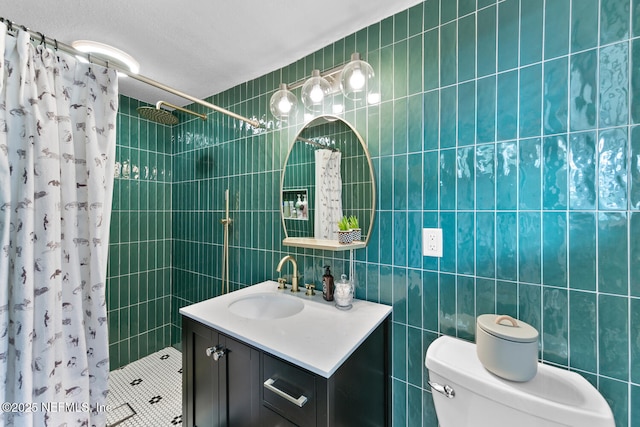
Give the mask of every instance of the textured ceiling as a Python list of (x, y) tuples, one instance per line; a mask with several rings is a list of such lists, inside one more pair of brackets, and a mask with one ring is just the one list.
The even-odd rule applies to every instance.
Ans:
[[(196, 97), (202, 99), (287, 65), (337, 40), (420, 2), (422, 0), (325, 0), (316, 3), (300, 0), (236, 0), (232, 1), (212, 0), (175, 1), (161, 0), (110, 1), (64, 0), (51, 1), (33, 0), (0, 0), (0, 16), (68, 44), (77, 39), (93, 40), (112, 45), (130, 54), (140, 62), (140, 74)], [(161, 99), (182, 106), (190, 102), (129, 78), (120, 80), (120, 93), (152, 103)]]

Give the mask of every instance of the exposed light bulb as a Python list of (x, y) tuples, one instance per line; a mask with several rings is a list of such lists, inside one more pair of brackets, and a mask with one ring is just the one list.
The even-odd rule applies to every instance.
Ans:
[(371, 105), (380, 103), (381, 99), (381, 97), (380, 93), (378, 93), (372, 92), (367, 95), (367, 100), (368, 104), (372, 104)]
[(278, 108), (280, 112), (284, 114), (288, 114), (291, 110), (293, 105), (286, 97), (283, 97), (278, 104)]
[(360, 69), (355, 69), (351, 75), (349, 81), (349, 83), (351, 87), (351, 89), (355, 91), (362, 90), (365, 85), (366, 81), (366, 79), (364, 75)]
[(324, 93), (320, 85), (314, 85), (312, 89), (309, 94), (310, 99), (315, 103), (321, 103), (324, 98)]

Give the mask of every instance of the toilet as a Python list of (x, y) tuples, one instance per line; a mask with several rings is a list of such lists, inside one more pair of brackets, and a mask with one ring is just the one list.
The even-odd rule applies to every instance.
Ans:
[(546, 427), (565, 426), (614, 427), (615, 423), (612, 412), (602, 395), (585, 379), (577, 373), (539, 363), (536, 376), (528, 382), (515, 382), (503, 379), (487, 371), (477, 357), (475, 344), (447, 336), (442, 336), (434, 341), (427, 350), (425, 364), (429, 371), (429, 382), (440, 427)]

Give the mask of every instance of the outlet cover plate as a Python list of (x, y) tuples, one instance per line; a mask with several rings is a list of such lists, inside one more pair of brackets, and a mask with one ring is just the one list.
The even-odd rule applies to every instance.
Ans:
[(423, 228), (423, 256), (438, 257), (443, 257), (442, 238), (442, 229), (436, 228)]

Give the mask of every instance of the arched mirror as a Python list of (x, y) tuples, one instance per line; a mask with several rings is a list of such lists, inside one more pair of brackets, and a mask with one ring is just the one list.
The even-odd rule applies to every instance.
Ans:
[[(373, 169), (370, 154), (363, 139), (352, 125), (338, 116), (326, 115), (315, 118), (305, 125), (296, 136), (289, 150), (281, 178), (280, 199), (281, 215), (285, 234), (284, 245), (329, 250), (346, 250), (365, 247), (369, 239), (375, 215), (375, 190)], [(361, 234), (361, 239), (345, 244), (338, 243), (338, 220), (344, 216), (357, 218)]]

